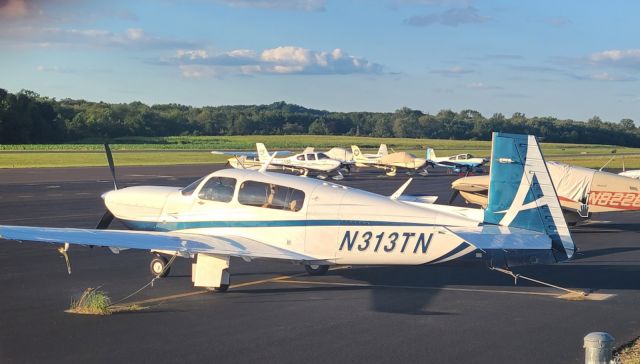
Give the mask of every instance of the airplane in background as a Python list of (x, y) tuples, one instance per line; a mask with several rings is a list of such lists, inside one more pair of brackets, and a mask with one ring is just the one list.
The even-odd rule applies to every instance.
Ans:
[[(410, 153), (404, 152), (396, 152), (379, 156), (368, 156), (362, 153), (358, 146), (352, 144), (352, 153), (356, 166), (361, 167), (372, 167), (384, 169), (387, 176), (395, 176), (398, 169), (403, 169), (412, 172), (420, 170), (419, 174), (425, 176), (429, 173), (425, 169), (426, 159), (416, 157)], [(384, 149), (386, 151), (386, 144)]]
[[(546, 164), (551, 176), (567, 221), (573, 224), (589, 219), (592, 213), (609, 212), (634, 211), (640, 210), (640, 180), (634, 179), (603, 171), (555, 162), (547, 162)], [(453, 193), (450, 204), (459, 193), (468, 203), (476, 204), (482, 206), (487, 206), (490, 181), (492, 177), (486, 176), (473, 176), (460, 178), (452, 183)]]
[[(259, 258), (302, 264), (311, 275), (325, 274), (331, 265), (408, 265), (433, 264), (457, 260), (485, 261), (491, 268), (510, 268), (521, 265), (556, 263), (572, 258), (575, 247), (561, 211), (559, 203), (535, 136), (494, 133), (488, 207), (484, 210), (423, 203), (402, 194), (412, 180), (406, 182), (390, 197), (322, 181), (266, 171), (267, 166), (276, 159), (272, 155), (260, 170), (224, 169), (210, 174), (184, 188), (156, 186), (136, 186), (117, 189), (113, 160), (107, 146), (107, 156), (116, 189), (102, 195), (107, 209), (96, 229), (33, 227), (0, 225), (0, 239), (65, 244), (59, 250), (66, 255), (70, 244), (110, 247), (115, 253), (126, 248), (148, 250), (155, 254), (150, 268), (157, 277), (167, 273), (167, 256), (193, 259), (192, 277), (195, 286), (224, 291), (230, 286), (229, 257), (239, 257), (248, 262)], [(107, 230), (115, 217), (132, 230)]]
[(429, 164), (433, 166), (439, 166), (448, 168), (452, 168), (454, 172), (458, 173), (463, 172), (473, 172), (481, 168), (484, 164), (488, 162), (488, 159), (476, 157), (468, 153), (451, 156), (441, 157), (437, 157), (433, 148), (427, 148), (426, 153), (426, 159)]
[[(317, 153), (308, 148), (303, 152), (289, 157), (279, 158), (274, 158), (269, 165), (269, 169), (279, 169), (295, 171), (307, 176), (310, 172), (321, 173), (317, 176), (322, 179), (328, 177), (322, 173), (336, 172), (332, 179), (341, 181), (344, 177), (340, 171), (340, 169), (343, 165), (340, 161), (332, 158), (326, 154), (321, 152)], [(213, 151), (212, 154), (220, 154), (233, 155), (234, 157), (228, 159), (229, 164), (234, 168), (243, 169), (260, 169), (271, 156), (263, 143), (256, 143), (257, 153), (249, 152), (229, 152)]]
[(619, 173), (617, 174), (624, 177), (636, 179), (640, 179), (640, 170), (626, 170)]

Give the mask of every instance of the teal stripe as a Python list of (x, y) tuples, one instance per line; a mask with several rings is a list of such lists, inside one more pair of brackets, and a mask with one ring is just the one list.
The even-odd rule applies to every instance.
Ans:
[(432, 224), (382, 221), (348, 220), (279, 220), (267, 221), (263, 220), (253, 221), (195, 221), (173, 222), (155, 222), (128, 220), (121, 220), (128, 227), (135, 230), (158, 231), (169, 231), (200, 228), (244, 228), (267, 227), (291, 227), (314, 226), (432, 226)]

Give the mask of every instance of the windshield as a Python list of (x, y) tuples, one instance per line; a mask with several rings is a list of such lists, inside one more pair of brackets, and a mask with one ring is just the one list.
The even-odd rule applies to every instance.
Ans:
[(188, 196), (192, 195), (195, 189), (197, 188), (204, 178), (204, 177), (201, 178), (193, 182), (181, 190), (182, 195), (184, 196)]
[(318, 153), (317, 156), (319, 160), (324, 159), (332, 159), (329, 156), (324, 153)]

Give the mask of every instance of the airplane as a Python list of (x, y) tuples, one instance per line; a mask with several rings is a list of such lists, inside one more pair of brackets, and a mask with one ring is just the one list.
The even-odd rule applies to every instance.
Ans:
[[(546, 163), (559, 198), (561, 206), (565, 212), (565, 219), (573, 225), (590, 219), (592, 213), (629, 211), (640, 211), (640, 180), (634, 179), (603, 171), (550, 161)], [(487, 196), (490, 182), (489, 176), (472, 176), (458, 179), (452, 183), (453, 194), (449, 203), (453, 202), (459, 193), (468, 203), (484, 206), (488, 204)]]
[(640, 170), (626, 170), (619, 173), (617, 174), (624, 177), (636, 179), (640, 179)]
[(418, 158), (411, 154), (406, 152), (397, 152), (376, 156), (367, 155), (362, 153), (358, 146), (352, 145), (352, 152), (356, 166), (361, 167), (372, 167), (384, 169), (387, 176), (395, 176), (398, 169), (405, 169), (411, 171), (422, 169), (419, 173), (424, 176), (428, 174), (425, 168), (426, 160), (422, 158)]
[(432, 166), (439, 166), (448, 168), (452, 168), (454, 172), (459, 173), (464, 171), (467, 172), (472, 172), (481, 168), (488, 160), (485, 158), (473, 157), (473, 155), (467, 153), (443, 157), (437, 157), (433, 148), (427, 148), (426, 155), (427, 162)]
[[(269, 165), (269, 169), (284, 169), (299, 172), (306, 177), (310, 172), (329, 173), (335, 171), (337, 174), (331, 178), (335, 180), (342, 180), (344, 177), (339, 169), (344, 165), (338, 160), (334, 159), (323, 153), (317, 153), (308, 148), (302, 153), (296, 154), (292, 156), (283, 158), (275, 158)], [(220, 154), (233, 155), (234, 157), (227, 160), (232, 167), (242, 169), (260, 169), (263, 164), (271, 157), (263, 143), (256, 143), (257, 150), (257, 154), (253, 152), (227, 152), (213, 151), (212, 154)], [(322, 179), (327, 177), (321, 173), (318, 177)], [(255, 158), (249, 159), (253, 156)]]
[[(106, 149), (115, 189), (102, 195), (107, 210), (95, 229), (35, 227), (0, 225), (0, 239), (64, 244), (59, 250), (67, 258), (70, 245), (103, 246), (118, 252), (126, 248), (148, 250), (155, 254), (150, 269), (157, 276), (165, 275), (174, 257), (193, 259), (192, 278), (195, 286), (223, 292), (230, 287), (229, 263), (232, 256), (249, 262), (259, 258), (302, 264), (310, 275), (323, 275), (333, 265), (417, 265), (469, 260), (483, 263), (498, 271), (523, 265), (556, 263), (573, 258), (575, 247), (565, 221), (538, 143), (534, 136), (494, 133), (488, 205), (486, 210), (424, 203), (403, 194), (411, 178), (389, 197), (316, 179), (308, 179), (286, 174), (268, 172), (266, 166), (276, 158), (272, 156), (260, 170), (240, 169), (223, 169), (210, 174), (184, 188), (156, 186), (135, 186), (118, 189), (110, 149)], [(107, 230), (115, 217), (131, 230)], [(165, 256), (172, 256), (169, 264)]]

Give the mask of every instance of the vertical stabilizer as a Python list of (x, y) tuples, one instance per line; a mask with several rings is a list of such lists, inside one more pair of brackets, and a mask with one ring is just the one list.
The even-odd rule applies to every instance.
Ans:
[(388, 155), (388, 149), (386, 144), (380, 144), (380, 146), (377, 153), (380, 157)]
[(259, 161), (263, 163), (265, 163), (270, 160), (270, 156), (264, 144), (262, 143), (256, 143)]
[(355, 161), (359, 161), (367, 159), (363, 156), (363, 155), (359, 147), (355, 145), (352, 145), (351, 148), (352, 148), (352, 152), (353, 158)]
[(436, 155), (434, 149), (430, 148), (427, 148), (426, 151), (426, 160), (429, 161), (433, 161), (436, 157)]
[(484, 222), (546, 233), (551, 238), (555, 256), (559, 260), (565, 260), (572, 257), (575, 247), (563, 216), (556, 192), (539, 146), (535, 136), (500, 133), (493, 133), (488, 204), (484, 214)]

